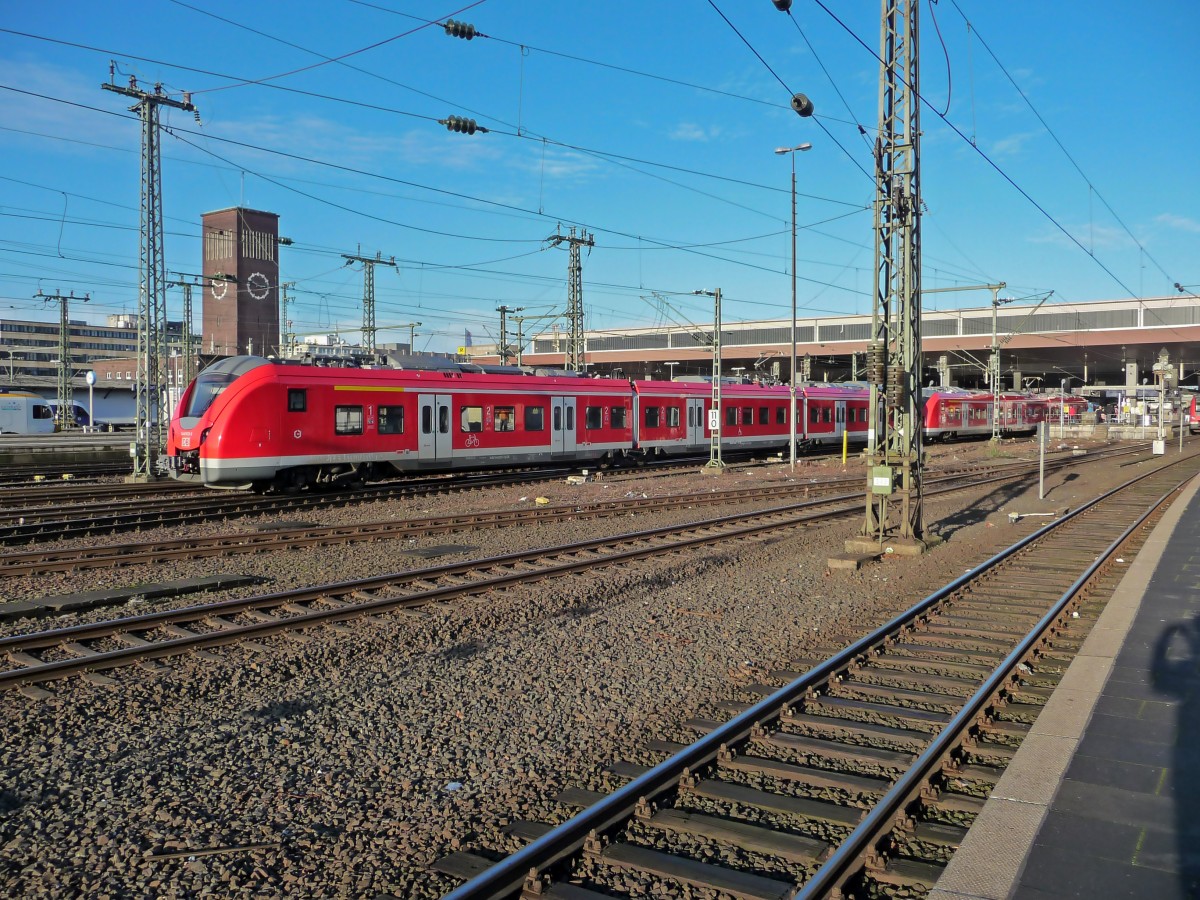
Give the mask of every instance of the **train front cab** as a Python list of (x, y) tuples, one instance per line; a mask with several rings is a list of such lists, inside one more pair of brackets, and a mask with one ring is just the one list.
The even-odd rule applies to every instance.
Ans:
[(227, 410), (232, 402), (232, 396), (239, 392), (233, 385), (244, 386), (243, 376), (260, 367), (271, 365), (267, 359), (253, 356), (238, 356), (221, 360), (205, 368), (188, 387), (183, 394), (168, 427), (167, 452), (168, 474), (175, 479), (201, 482), (213, 485), (236, 481), (250, 482), (255, 478), (273, 475), (278, 463), (270, 459), (228, 459), (224, 453), (210, 453), (207, 444), (212, 433), (215, 445), (220, 443), (222, 431), (228, 424)]

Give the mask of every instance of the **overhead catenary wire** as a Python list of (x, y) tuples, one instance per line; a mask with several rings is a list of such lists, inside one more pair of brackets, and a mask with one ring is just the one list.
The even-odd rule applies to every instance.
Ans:
[[(932, 112), (970, 147), (998, 174), (1070, 241), (1091, 258), (1111, 279), (1131, 296), (1138, 296), (1131, 288), (1093, 253), (1086, 248), (1077, 238), (1023, 188), (1001, 167), (946, 116), (939, 112), (919, 91), (913, 90), (914, 95)], [(814, 0), (838, 25), (879, 62), (883, 64), (878, 53), (847, 25), (821, 0)]]
[(949, 0), (955, 9), (963, 19), (971, 33), (975, 35), (980, 44), (987, 52), (1055, 143), (1088, 186), (1130, 238), (1163, 275), (1170, 281), (1172, 277), (1155, 259), (1102, 195), (1041, 114), (976, 28), (959, 6), (956, 0)]

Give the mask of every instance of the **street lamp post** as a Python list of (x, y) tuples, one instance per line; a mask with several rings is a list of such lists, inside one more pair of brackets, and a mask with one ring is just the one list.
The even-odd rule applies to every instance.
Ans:
[(811, 149), (811, 143), (806, 142), (792, 147), (779, 147), (774, 152), (778, 155), (788, 155), (791, 160), (791, 176), (792, 276), (790, 333), (790, 354), (791, 370), (789, 395), (790, 399), (789, 421), (790, 449), (789, 457), (790, 469), (794, 472), (796, 464), (796, 426), (797, 338), (796, 329), (797, 307), (797, 273), (796, 269), (797, 257), (796, 249), (797, 233), (796, 201), (797, 197), (796, 186), (795, 159), (796, 153)]

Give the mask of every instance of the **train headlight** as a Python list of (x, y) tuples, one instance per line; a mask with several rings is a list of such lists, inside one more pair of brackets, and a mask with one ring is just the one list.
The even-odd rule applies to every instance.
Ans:
[(206, 442), (209, 432), (212, 428), (206, 428), (200, 433), (199, 445), (203, 446)]

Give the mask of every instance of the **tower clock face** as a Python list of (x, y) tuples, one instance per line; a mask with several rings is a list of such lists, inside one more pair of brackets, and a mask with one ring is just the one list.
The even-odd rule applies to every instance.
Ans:
[(223, 279), (214, 279), (211, 283), (210, 288), (212, 296), (215, 300), (221, 300), (225, 297), (228, 287), (228, 282)]
[(270, 284), (266, 276), (258, 272), (254, 272), (247, 278), (247, 289), (250, 296), (256, 300), (265, 300), (269, 294)]

